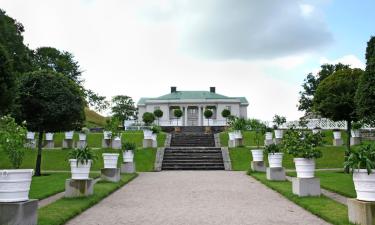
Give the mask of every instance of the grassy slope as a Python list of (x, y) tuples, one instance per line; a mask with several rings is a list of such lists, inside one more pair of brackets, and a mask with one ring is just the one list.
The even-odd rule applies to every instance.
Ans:
[(96, 204), (109, 195), (136, 177), (136, 174), (121, 175), (121, 182), (117, 183), (100, 182), (94, 185), (94, 195), (89, 197), (83, 198), (74, 198), (70, 199), (64, 198), (58, 200), (38, 210), (38, 225), (58, 225), (63, 224), (70, 219)]
[(292, 193), (292, 183), (287, 181), (283, 182), (268, 181), (265, 176), (265, 173), (250, 173), (253, 177), (270, 188), (276, 191), (288, 199), (299, 205), (312, 213), (333, 224), (339, 224), (341, 225), (346, 224), (350, 224), (348, 220), (348, 210), (346, 206), (336, 202), (324, 196), (318, 197), (298, 197)]
[(89, 109), (90, 108), (85, 108), (86, 121), (85, 125), (88, 127), (102, 127), (104, 126), (106, 121), (106, 117), (103, 116), (94, 111)]
[[(343, 168), (344, 156), (345, 147), (339, 147), (325, 146), (320, 148), (323, 153), (323, 157), (317, 160), (317, 168)], [(249, 169), (252, 158), (250, 148), (240, 147), (238, 148), (234, 148), (230, 149), (230, 156), (232, 163), (232, 169), (235, 170), (247, 171)], [(288, 169), (294, 169), (293, 157), (284, 153), (283, 166)], [(268, 163), (268, 160), (265, 154), (264, 160)]]

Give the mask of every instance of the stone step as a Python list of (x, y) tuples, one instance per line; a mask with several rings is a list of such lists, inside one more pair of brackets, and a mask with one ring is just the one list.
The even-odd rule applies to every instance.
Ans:
[(195, 165), (196, 166), (177, 165), (172, 165), (174, 166), (168, 165), (164, 165), (163, 167), (162, 165), (162, 170), (225, 170), (224, 165), (203, 165), (199, 166)]
[(186, 164), (190, 164), (195, 165), (199, 163), (205, 164), (205, 165), (209, 164), (209, 165), (213, 164), (217, 164), (221, 165), (223, 162), (222, 160), (218, 159), (209, 159), (211, 160), (203, 159), (198, 160), (196, 159), (191, 160), (181, 159), (168, 159), (170, 160), (165, 160), (163, 161), (164, 165), (176, 164), (177, 165)]

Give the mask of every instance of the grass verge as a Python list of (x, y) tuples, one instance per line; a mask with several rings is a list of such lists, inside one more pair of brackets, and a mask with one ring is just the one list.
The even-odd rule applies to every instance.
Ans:
[(60, 199), (38, 210), (38, 225), (58, 225), (66, 223), (69, 220), (96, 204), (109, 195), (135, 178), (138, 174), (126, 174), (121, 176), (121, 179), (119, 183), (99, 182), (94, 186), (94, 195), (89, 197), (81, 198), (70, 198), (72, 199), (64, 198)]
[(255, 173), (251, 172), (250, 175), (263, 184), (284, 196), (285, 197), (308, 211), (330, 223), (340, 225), (350, 224), (348, 218), (348, 210), (346, 206), (336, 202), (324, 196), (316, 197), (298, 197), (292, 193), (292, 186), (291, 182), (286, 181), (282, 182), (268, 181), (266, 178), (265, 173)]

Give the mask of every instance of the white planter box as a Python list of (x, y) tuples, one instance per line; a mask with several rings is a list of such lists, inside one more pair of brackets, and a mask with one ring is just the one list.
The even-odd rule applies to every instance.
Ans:
[(49, 141), (53, 141), (53, 139), (54, 133), (46, 133), (46, 140)]
[(355, 188), (357, 194), (357, 198), (358, 200), (367, 201), (375, 201), (375, 170), (372, 170), (372, 174), (371, 172), (369, 176), (366, 169), (360, 169), (358, 170), (354, 170), (353, 173), (353, 180)]
[(266, 132), (265, 135), (265, 139), (268, 140), (272, 140), (273, 138), (273, 133), (271, 132)]
[(144, 135), (144, 139), (152, 139), (152, 136), (153, 134), (151, 130), (143, 130)]
[(88, 136), (84, 133), (79, 133), (79, 140), (82, 141), (86, 141), (87, 137)]
[(27, 132), (27, 139), (30, 140), (34, 140), (35, 138), (35, 132)]
[(83, 164), (80, 162), (79, 161), (77, 165), (77, 160), (75, 159), (70, 159), (69, 162), (70, 162), (71, 170), (72, 177), (71, 178), (75, 180), (84, 180), (89, 179), (89, 175), (92, 162), (92, 160), (90, 160), (86, 163), (88, 164)]
[(240, 130), (235, 130), (234, 133), (235, 139), (242, 139), (243, 138), (242, 134)]
[(68, 131), (70, 132), (65, 132), (65, 139), (68, 140), (72, 140), (73, 139), (74, 131)]
[(123, 152), (123, 162), (133, 162), (134, 157), (134, 153), (133, 150), (126, 150), (124, 151)]
[(321, 129), (313, 129), (312, 132), (314, 134), (320, 133), (321, 131)]
[(32, 178), (33, 173), (33, 169), (13, 169), (9, 170), (0, 170), (0, 202), (15, 202), (26, 201), (30, 198), (28, 197)]
[(361, 135), (361, 134), (360, 130), (351, 130), (351, 136), (354, 137), (360, 137)]
[(121, 137), (120, 136), (116, 136), (114, 139), (114, 141), (121, 141)]
[(232, 141), (235, 140), (235, 136), (234, 132), (230, 132), (228, 133), (229, 139), (230, 140)]
[(110, 131), (103, 131), (103, 135), (105, 140), (110, 140), (112, 135), (112, 132)]
[(275, 138), (280, 139), (284, 138), (283, 137), (283, 130), (275, 130)]
[(334, 139), (341, 139), (341, 131), (334, 131), (333, 133)]
[(314, 178), (315, 166), (315, 159), (299, 158), (294, 158), (295, 167), (296, 169), (298, 179), (299, 178)]
[(283, 153), (276, 153), (272, 154), (268, 154), (268, 159), (270, 169), (271, 168), (281, 168), (282, 166)]
[(261, 149), (254, 149), (256, 150), (251, 150), (254, 163), (255, 162), (262, 162), (263, 160), (263, 150)]
[(104, 167), (105, 169), (110, 168), (117, 168), (117, 163), (119, 155), (118, 153), (104, 153), (102, 154), (104, 162)]
[(152, 138), (151, 139), (155, 141), (157, 140), (157, 134), (152, 134)]

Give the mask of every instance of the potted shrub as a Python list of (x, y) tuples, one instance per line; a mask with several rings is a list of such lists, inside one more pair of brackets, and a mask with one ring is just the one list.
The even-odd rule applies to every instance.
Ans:
[(275, 138), (280, 139), (284, 138), (283, 137), (283, 130), (280, 129), (280, 126), (284, 124), (285, 122), (286, 124), (286, 117), (281, 116), (277, 115), (276, 114), (273, 118), (274, 127), (275, 133)]
[(341, 131), (338, 129), (333, 129), (333, 135), (334, 139), (341, 139)]
[(157, 140), (157, 136), (161, 131), (161, 127), (159, 126), (152, 126), (151, 129), (152, 134), (151, 135), (151, 139), (155, 140), (155, 141)]
[(353, 180), (358, 200), (367, 201), (375, 201), (375, 146), (372, 142), (372, 144), (366, 144), (362, 145), (357, 149), (350, 152), (344, 164), (345, 172), (350, 173), (348, 172), (353, 172)]
[(159, 109), (156, 109), (153, 114), (154, 114), (154, 115), (157, 119), (158, 123), (158, 127), (160, 124), (160, 118), (164, 117), (163, 116), (163, 111)]
[(262, 135), (265, 133), (265, 128), (266, 126), (258, 120), (256, 119), (251, 119), (247, 120), (247, 126), (253, 131), (255, 131), (254, 140), (257, 146), (257, 149), (255, 149), (251, 150), (253, 159), (254, 162), (263, 161), (263, 149), (260, 148), (260, 143)]
[(136, 148), (136, 144), (132, 142), (127, 142), (123, 144), (123, 162), (133, 162), (134, 158), (134, 151)]
[(351, 135), (353, 137), (357, 137), (357, 138), (361, 137), (360, 129), (362, 128), (362, 123), (358, 122), (353, 122), (352, 126)]
[(93, 162), (97, 158), (93, 151), (88, 147), (86, 146), (86, 147), (81, 149), (77, 148), (70, 151), (68, 155), (70, 164), (72, 177), (71, 178), (75, 180), (84, 180), (89, 179), (89, 175), (91, 166)]
[(209, 124), (210, 119), (213, 115), (213, 114), (212, 110), (211, 110), (207, 108), (204, 112), (204, 116), (207, 120), (208, 124), (209, 125), (205, 127), (205, 131), (206, 133), (210, 133), (211, 132), (211, 128)]
[(268, 140), (272, 140), (273, 138), (272, 128), (268, 127), (266, 127), (265, 130), (265, 139)]
[(321, 157), (322, 155), (321, 151), (317, 149), (317, 146), (321, 145), (322, 139), (320, 134), (313, 134), (309, 132), (299, 132), (292, 128), (285, 133), (284, 138), (282, 145), (283, 150), (289, 154), (294, 155), (294, 161), (298, 178), (313, 178), (315, 170), (315, 159)]
[(177, 126), (175, 128), (175, 132), (180, 132), (181, 129), (180, 128), (178, 125), (178, 122), (181, 117), (182, 117), (183, 113), (181, 109), (178, 108), (174, 110), (173, 113), (176, 118)]
[(268, 154), (268, 159), (270, 169), (271, 168), (281, 168), (282, 166), (283, 152), (282, 154), (281, 149), (279, 145), (273, 144), (269, 144), (271, 145), (266, 146), (264, 151), (265, 151), (266, 154)]
[(28, 197), (33, 173), (33, 169), (19, 169), (22, 163), (25, 151), (24, 146), (26, 135), (26, 129), (24, 124), (20, 125), (17, 124), (14, 119), (8, 116), (0, 117), (0, 151), (4, 151), (7, 155), (13, 169), (0, 169), (0, 202), (13, 202), (26, 201), (30, 198)]
[(228, 123), (228, 119), (231, 115), (231, 111), (228, 109), (223, 109), (223, 111), (221, 113), (222, 117), (225, 118), (226, 122), (226, 126)]
[(230, 120), (229, 124), (231, 129), (233, 133), (231, 134), (233, 135), (235, 139), (242, 139), (242, 135), (241, 131), (246, 129), (247, 125), (247, 121), (245, 119), (236, 117), (234, 117)]
[(87, 135), (90, 131), (88, 128), (84, 127), (83, 127), (79, 133), (79, 141), (86, 141), (87, 137)]

